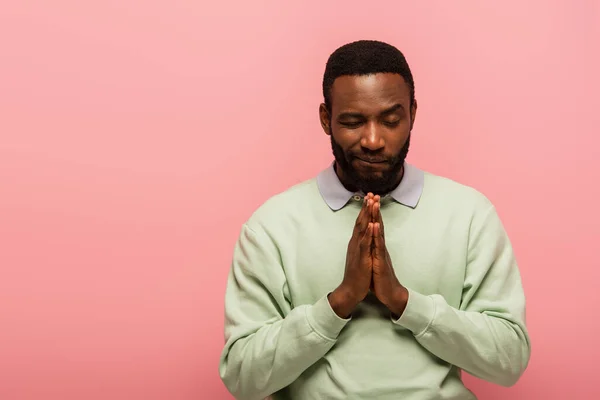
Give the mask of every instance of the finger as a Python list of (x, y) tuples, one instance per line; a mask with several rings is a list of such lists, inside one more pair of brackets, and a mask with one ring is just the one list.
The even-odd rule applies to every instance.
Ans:
[(355, 232), (359, 235), (362, 235), (367, 229), (368, 224), (370, 220), (371, 211), (369, 201), (366, 197), (356, 219), (356, 223), (354, 227)]
[(360, 233), (364, 232), (366, 228), (365, 219), (365, 215), (368, 215), (368, 200), (365, 198), (362, 205), (361, 209), (357, 217), (355, 225), (355, 231), (360, 232)]
[(372, 219), (373, 209), (374, 203), (373, 199), (369, 198), (368, 200), (367, 198), (367, 207), (366, 211), (363, 215), (363, 223), (366, 229), (369, 223), (373, 222)]
[(380, 236), (384, 237), (384, 227), (383, 220), (381, 212), (381, 204), (379, 201), (376, 206), (376, 211), (373, 222), (375, 222), (379, 224)]
[(377, 222), (373, 224), (373, 240), (374, 256), (376, 257), (380, 257), (383, 253), (384, 255), (385, 247), (384, 239), (382, 234), (381, 225)]
[(365, 231), (362, 235), (359, 243), (361, 250), (363, 254), (369, 254), (372, 244), (373, 238), (374, 224), (371, 222), (369, 222)]

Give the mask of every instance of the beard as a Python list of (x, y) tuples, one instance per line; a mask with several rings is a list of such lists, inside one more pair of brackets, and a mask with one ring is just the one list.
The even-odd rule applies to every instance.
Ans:
[(388, 168), (380, 173), (364, 173), (353, 167), (352, 162), (358, 156), (350, 152), (345, 152), (341, 146), (335, 140), (330, 130), (330, 137), (333, 154), (336, 162), (336, 168), (340, 168), (344, 179), (343, 183), (350, 191), (359, 190), (366, 194), (370, 192), (374, 194), (385, 195), (394, 189), (399, 183), (405, 160), (409, 151), (411, 134), (410, 133), (405, 143), (398, 153), (387, 160)]

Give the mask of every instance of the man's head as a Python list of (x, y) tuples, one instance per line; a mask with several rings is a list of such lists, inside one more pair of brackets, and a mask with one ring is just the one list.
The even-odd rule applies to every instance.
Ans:
[(320, 105), (319, 112), (322, 126), (326, 134), (330, 135), (332, 148), (336, 163), (336, 170), (344, 185), (354, 191), (358, 190), (380, 194), (385, 194), (397, 186), (401, 178), (403, 164), (409, 149), (410, 135), (414, 122), (417, 106), (414, 93), (414, 83), (410, 69), (402, 53), (391, 45), (376, 41), (359, 41), (344, 45), (331, 54), (327, 62), (323, 80), (324, 103)]

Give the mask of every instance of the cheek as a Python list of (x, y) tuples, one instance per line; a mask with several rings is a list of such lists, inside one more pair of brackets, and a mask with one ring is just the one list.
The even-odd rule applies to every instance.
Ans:
[(411, 132), (407, 129), (397, 129), (386, 134), (386, 146), (391, 152), (395, 153), (400, 151), (404, 146)]
[(355, 147), (360, 145), (361, 134), (359, 130), (354, 130), (350, 131), (346, 129), (338, 129), (333, 137), (336, 142), (346, 151), (353, 149)]
[(397, 148), (403, 147), (407, 140), (409, 135), (408, 132), (399, 132), (392, 138), (390, 143), (393, 143), (394, 147), (399, 147)]

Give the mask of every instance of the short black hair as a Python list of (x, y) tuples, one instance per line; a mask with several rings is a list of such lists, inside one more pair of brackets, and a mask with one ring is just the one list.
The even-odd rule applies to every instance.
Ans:
[(360, 40), (343, 45), (335, 50), (330, 56), (327, 62), (323, 78), (323, 93), (325, 105), (328, 111), (331, 111), (331, 91), (334, 81), (339, 77), (347, 75), (369, 75), (379, 73), (395, 73), (401, 75), (406, 83), (409, 87), (412, 107), (415, 101), (415, 90), (413, 77), (409, 66), (402, 52), (392, 45), (380, 41), (370, 40)]

